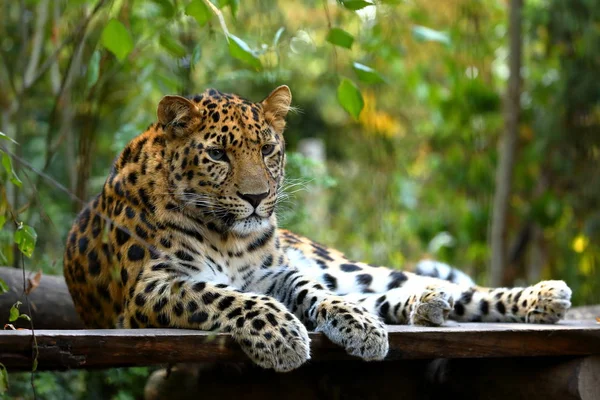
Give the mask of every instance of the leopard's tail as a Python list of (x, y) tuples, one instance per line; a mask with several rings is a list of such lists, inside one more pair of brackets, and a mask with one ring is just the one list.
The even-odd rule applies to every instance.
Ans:
[(414, 271), (417, 275), (437, 278), (457, 284), (461, 286), (470, 287), (475, 285), (475, 282), (465, 273), (444, 263), (433, 260), (422, 260), (416, 264), (415, 271)]

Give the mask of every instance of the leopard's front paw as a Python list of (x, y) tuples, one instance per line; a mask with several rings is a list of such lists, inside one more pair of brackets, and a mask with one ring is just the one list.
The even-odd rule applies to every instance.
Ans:
[(317, 331), (321, 331), (333, 342), (345, 348), (348, 354), (359, 357), (365, 360), (382, 360), (387, 355), (389, 348), (387, 331), (384, 326), (377, 318), (362, 307), (345, 301), (337, 300), (326, 300), (319, 305), (317, 312)]
[(526, 322), (531, 323), (546, 323), (550, 324), (555, 323), (564, 317), (571, 304), (570, 300), (572, 293), (571, 289), (562, 281), (555, 280), (551, 281), (543, 281), (531, 287), (529, 290), (528, 296), (520, 301), (528, 307), (526, 314)]
[(264, 368), (273, 369), (278, 372), (287, 372), (299, 367), (310, 358), (310, 339), (305, 327), (298, 318), (289, 313), (274, 313), (266, 312), (252, 317), (245, 326), (232, 332), (233, 336), (248, 356), (258, 365)]
[(410, 315), (410, 323), (414, 325), (429, 326), (440, 326), (447, 320), (450, 312), (454, 306), (454, 300), (451, 294), (439, 287), (428, 287), (418, 296)]

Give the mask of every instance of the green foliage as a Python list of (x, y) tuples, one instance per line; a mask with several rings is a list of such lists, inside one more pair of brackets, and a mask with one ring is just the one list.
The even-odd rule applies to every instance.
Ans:
[(102, 32), (101, 41), (102, 45), (116, 56), (119, 61), (124, 61), (127, 56), (134, 48), (133, 40), (127, 28), (119, 21), (115, 19), (111, 19), (104, 28)]
[(337, 90), (337, 96), (338, 100), (345, 110), (357, 120), (364, 106), (364, 101), (361, 93), (358, 87), (350, 80), (346, 78), (342, 78)]
[(2, 394), (6, 392), (9, 388), (9, 380), (8, 373), (5, 366), (1, 363), (0, 364), (0, 394)]
[(19, 179), (14, 170), (11, 159), (7, 153), (3, 153), (2, 156), (2, 160), (1, 162), (4, 169), (9, 178), (10, 182), (19, 187), (22, 185), (22, 181)]
[(372, 68), (362, 64), (355, 62), (353, 64), (353, 68), (360, 81), (364, 83), (371, 84), (381, 83), (385, 81), (381, 74)]
[(340, 3), (346, 8), (350, 10), (360, 10), (368, 6), (370, 6), (374, 5), (373, 3), (361, 0), (339, 0)]
[(7, 293), (9, 290), (9, 288), (5, 281), (2, 279), (0, 279), (0, 294)]
[(19, 301), (18, 301), (10, 308), (9, 313), (9, 322), (14, 322), (18, 320), (19, 319), (24, 319), (28, 321), (30, 321), (30, 317), (26, 314), (22, 314), (19, 309), (19, 307), (23, 304)]
[[(0, 149), (7, 149), (43, 171), (84, 202), (100, 190), (114, 159), (128, 141), (156, 120), (156, 104), (164, 94), (195, 94), (210, 86), (258, 100), (279, 84), (289, 84), (300, 112), (290, 115), (286, 138), (289, 151), (286, 183), (279, 209), (280, 224), (347, 253), (350, 258), (396, 267), (407, 266), (427, 254), (462, 268), (484, 285), (489, 257), (488, 235), (499, 139), (503, 130), (502, 99), (506, 88), (507, 2), (408, 2), (400, 0), (315, 2), (213, 0), (231, 34), (225, 32), (213, 9), (204, 0), (134, 2), (127, 0), (106, 3), (85, 28), (82, 38), (74, 30), (90, 15), (96, 2), (85, 0), (65, 3), (42, 29), (39, 63), (30, 68), (40, 76), (24, 91), (24, 76), (33, 55), (39, 0), (4, 2), (0, 8), (3, 18), (0, 72), (1, 116)], [(541, 278), (565, 279), (574, 290), (574, 304), (600, 303), (600, 243), (599, 104), (600, 82), (597, 78), (600, 37), (596, 23), (600, 10), (588, 0), (554, 1), (525, 3), (522, 114), (509, 217), (511, 265), (507, 267), (516, 284), (526, 284), (536, 253), (543, 262)], [(0, 265), (15, 265), (21, 251), (46, 273), (62, 274), (61, 261), (67, 232), (81, 204), (3, 153), (0, 171)], [(148, 369), (97, 372), (35, 373), (40, 399), (140, 398)], [(317, 162), (297, 154), (300, 141), (314, 137), (326, 143), (326, 163)], [(29, 375), (11, 375), (10, 398), (30, 396)], [(39, 68), (50, 60), (46, 71)]]
[(340, 28), (331, 28), (327, 35), (326, 40), (330, 43), (343, 48), (350, 49), (354, 42), (354, 38), (352, 35)]
[(261, 68), (261, 63), (259, 58), (256, 52), (251, 49), (243, 40), (231, 34), (229, 36), (229, 51), (232, 57), (236, 58), (258, 70), (262, 69)]
[(212, 14), (209, 9), (206, 5), (203, 0), (192, 0), (187, 6), (185, 10), (186, 14), (193, 17), (198, 23), (202, 28), (205, 24), (211, 20)]
[(20, 251), (30, 259), (32, 255), (37, 241), (37, 234), (35, 230), (30, 226), (20, 223), (16, 230), (14, 234), (14, 241), (17, 245)]

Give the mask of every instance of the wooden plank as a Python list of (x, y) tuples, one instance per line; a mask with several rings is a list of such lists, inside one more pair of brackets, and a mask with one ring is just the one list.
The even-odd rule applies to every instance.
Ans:
[[(46, 330), (36, 331), (39, 354), (38, 369), (102, 368), (124, 366), (223, 361), (246, 361), (246, 357), (229, 335), (189, 330), (165, 329), (137, 330)], [(444, 327), (432, 328), (405, 326), (389, 326), (390, 351), (387, 360), (413, 359), (519, 357), (600, 355), (600, 325), (592, 321), (565, 321), (557, 325), (498, 324), (463, 324), (451, 323)], [(0, 331), (0, 362), (10, 369), (27, 369), (31, 366), (32, 338), (30, 330), (15, 331)], [(352, 359), (342, 349), (333, 344), (320, 333), (311, 333), (313, 361)]]

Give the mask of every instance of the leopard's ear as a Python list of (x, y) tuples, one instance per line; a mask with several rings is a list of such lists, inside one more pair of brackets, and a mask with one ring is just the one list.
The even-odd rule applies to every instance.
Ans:
[(165, 132), (172, 137), (181, 137), (191, 132), (201, 117), (196, 105), (189, 100), (180, 96), (164, 96), (159, 103), (157, 110), (158, 121), (162, 125)]
[(277, 131), (281, 133), (285, 127), (285, 117), (290, 110), (292, 97), (291, 92), (288, 86), (282, 85), (273, 90), (261, 103), (264, 111), (265, 118), (270, 125)]

